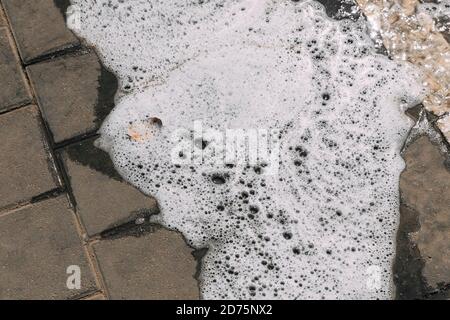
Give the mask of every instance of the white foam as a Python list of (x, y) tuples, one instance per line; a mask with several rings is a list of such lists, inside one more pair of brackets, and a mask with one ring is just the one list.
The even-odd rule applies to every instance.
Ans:
[[(420, 101), (424, 95), (419, 75), (406, 64), (399, 64), (375, 53), (363, 23), (330, 21), (317, 3), (285, 1), (95, 1), (74, 0), (81, 10), (83, 28), (77, 31), (99, 49), (107, 66), (113, 69), (125, 85), (133, 84), (134, 93), (119, 98), (116, 107), (102, 126), (99, 146), (109, 152), (119, 173), (144, 192), (156, 196), (162, 211), (155, 221), (183, 233), (192, 246), (210, 248), (202, 264), (201, 289), (203, 298), (334, 298), (389, 298), (392, 294), (392, 263), (398, 215), (398, 179), (404, 164), (399, 151), (411, 124), (402, 109)], [(271, 155), (279, 154), (279, 161), (270, 157), (248, 166), (217, 161), (221, 136), (227, 129), (244, 129), (240, 133), (263, 132), (269, 136)], [(201, 122), (204, 141), (199, 143), (195, 127)], [(238, 150), (237, 160), (248, 157), (248, 150)]]
[(438, 1), (434, 3), (432, 2), (428, 2), (420, 3), (418, 7), (418, 13), (425, 12), (431, 15), (435, 18), (447, 18), (447, 20), (450, 16), (450, 1), (448, 0), (438, 0)]

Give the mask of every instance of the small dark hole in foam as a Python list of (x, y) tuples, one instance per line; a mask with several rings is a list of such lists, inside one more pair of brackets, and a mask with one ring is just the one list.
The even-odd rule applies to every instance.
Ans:
[(284, 232), (283, 235), (283, 236), (286, 240), (290, 240), (292, 238), (292, 234), (288, 232)]
[(162, 120), (156, 117), (153, 117), (149, 119), (150, 124), (155, 125), (160, 128), (161, 126), (162, 128)]
[(226, 183), (226, 177), (224, 175), (218, 174), (213, 174), (211, 178), (211, 179), (214, 184), (221, 185)]

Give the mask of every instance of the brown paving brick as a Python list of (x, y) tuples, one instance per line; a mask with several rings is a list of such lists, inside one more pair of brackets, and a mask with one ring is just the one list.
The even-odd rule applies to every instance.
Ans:
[(438, 146), (433, 145), (427, 137), (420, 137), (406, 149), (404, 156), (407, 167), (400, 177), (401, 205), (401, 214), (400, 225), (397, 240), (397, 255), (394, 270), (396, 274), (397, 297), (401, 299), (420, 299), (428, 296), (440, 299), (450, 299), (450, 292), (441, 289), (450, 284), (450, 169), (445, 164), (445, 156), (440, 153)]
[(45, 55), (71, 47), (78, 46), (80, 42), (66, 26), (63, 13), (69, 4), (69, 0), (2, 0), (5, 11), (10, 21), (13, 32), (23, 61), (27, 63), (41, 56)]
[[(43, 201), (10, 213), (0, 218), (0, 299), (61, 299), (70, 298), (96, 289), (95, 282), (84, 250), (81, 245), (80, 239), (76, 231), (74, 216), (68, 207), (68, 202), (65, 196)], [(69, 290), (66, 285), (67, 281), (67, 266), (76, 265), (81, 268), (81, 289)]]
[(97, 234), (123, 221), (128, 221), (138, 214), (157, 210), (156, 201), (152, 198), (146, 196), (135, 188), (122, 180), (116, 172), (108, 154), (94, 146), (94, 139), (92, 138), (64, 148), (61, 155), (65, 166), (75, 200), (77, 210), (90, 236)]
[(27, 201), (36, 196), (56, 188), (57, 184), (54, 165), (45, 146), (43, 132), (38, 110), (36, 106), (27, 106), (11, 112), (0, 115), (0, 182), (0, 208), (12, 205), (19, 202)]
[(53, 135), (55, 142), (59, 142), (95, 131), (100, 125), (102, 121), (112, 109), (115, 94), (117, 87), (117, 82), (115, 77), (104, 69), (95, 53), (90, 53), (82, 55), (69, 56), (33, 65), (27, 68), (40, 106)]
[(104, 240), (94, 244), (94, 247), (109, 295), (113, 299), (199, 299), (199, 294), (197, 282), (193, 277), (196, 271), (196, 263), (191, 253), (191, 249), (186, 245), (182, 237), (177, 233), (163, 229), (159, 229), (155, 232), (139, 237), (129, 237), (113, 240)]
[(17, 56), (14, 52), (10, 42), (11, 40), (7, 28), (0, 28), (0, 84), (1, 88), (0, 93), (0, 112), (15, 106), (23, 105), (31, 101), (31, 97), (28, 88), (27, 89), (25, 78)]

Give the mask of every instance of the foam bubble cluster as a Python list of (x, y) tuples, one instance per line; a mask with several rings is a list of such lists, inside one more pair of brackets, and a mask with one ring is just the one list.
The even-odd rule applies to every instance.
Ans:
[(98, 145), (109, 152), (119, 173), (144, 192), (156, 197), (162, 210), (154, 221), (182, 233), (194, 248), (210, 248), (203, 261), (200, 279), (203, 298), (347, 299), (388, 298), (392, 295), (391, 269), (398, 216), (398, 180), (403, 164), (399, 151), (411, 124), (402, 111), (421, 100), (425, 93), (414, 69), (376, 54), (362, 23), (330, 20), (319, 4), (299, 1), (138, 1), (103, 0), (93, 1), (74, 0), (81, 9), (84, 28), (78, 32), (99, 48), (107, 64), (119, 75), (125, 87), (134, 85), (135, 93), (122, 96), (102, 127)]

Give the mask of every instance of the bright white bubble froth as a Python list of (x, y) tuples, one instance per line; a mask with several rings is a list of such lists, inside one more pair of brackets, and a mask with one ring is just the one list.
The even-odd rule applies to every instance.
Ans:
[[(388, 298), (392, 296), (391, 271), (398, 215), (398, 181), (403, 165), (399, 152), (410, 125), (402, 110), (420, 101), (424, 94), (418, 75), (405, 64), (399, 64), (375, 53), (362, 23), (330, 21), (318, 4), (293, 1), (93, 1), (74, 0), (81, 10), (82, 27), (77, 32), (99, 48), (106, 64), (116, 72), (125, 87), (135, 91), (118, 99), (117, 106), (102, 126), (99, 146), (109, 152), (120, 174), (144, 192), (157, 198), (162, 212), (154, 221), (183, 233), (192, 246), (210, 248), (202, 263), (201, 290), (204, 298), (339, 298)], [(234, 133), (248, 149), (236, 147), (235, 157), (222, 158), (231, 148)], [(256, 148), (257, 158), (250, 161)]]

